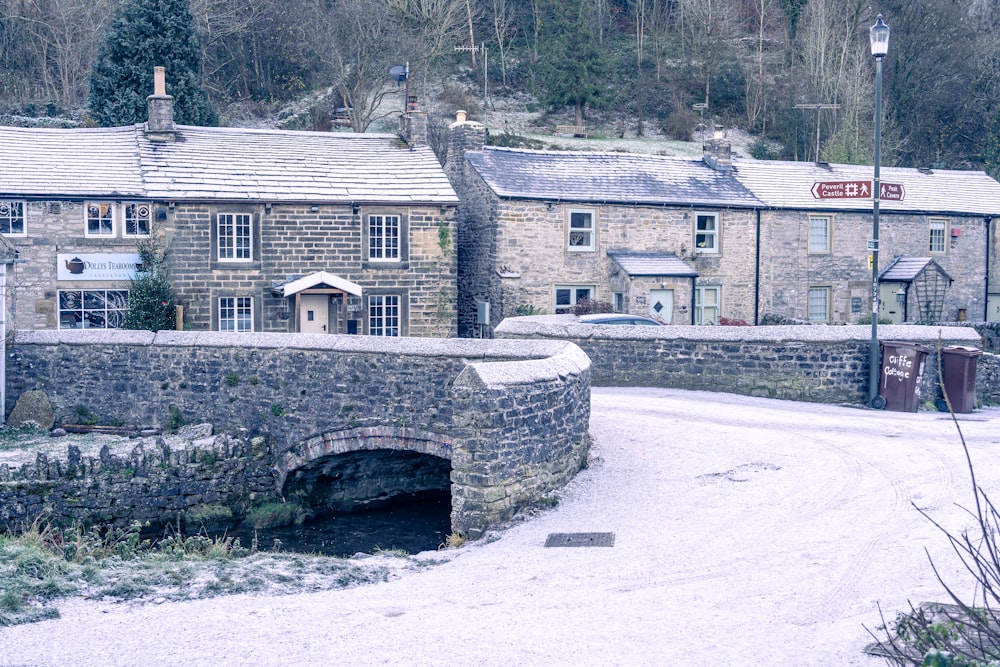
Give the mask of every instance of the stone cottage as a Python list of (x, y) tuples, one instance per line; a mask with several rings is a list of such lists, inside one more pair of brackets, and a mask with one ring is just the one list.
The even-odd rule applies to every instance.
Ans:
[(456, 195), (430, 148), (414, 132), (408, 141), (391, 134), (326, 133), (181, 126), (172, 121), (172, 98), (166, 94), (161, 70), (149, 101), (149, 122), (127, 127), (67, 130), (0, 127), (0, 231), (18, 253), (6, 279), (13, 327), (34, 329), (114, 327), (120, 323), (137, 262), (137, 242), (157, 236), (167, 252), (166, 273), (182, 310), (182, 326), (195, 330), (351, 333), (390, 336), (454, 336), (457, 262), (454, 250)]
[[(450, 129), (446, 170), (460, 196), (459, 335), (486, 336), (504, 317), (519, 314), (567, 312), (584, 299), (610, 304), (615, 311), (647, 315), (672, 324), (715, 324), (725, 318), (754, 324), (770, 316), (826, 323), (851, 323), (870, 317), (872, 280), (868, 244), (872, 229), (872, 196), (835, 199), (813, 186), (821, 182), (871, 182), (871, 167), (732, 159), (729, 143), (720, 134), (706, 142), (704, 156), (695, 159), (619, 153), (530, 150), (487, 147), (485, 127), (460, 115)], [(881, 315), (899, 322), (986, 319), (989, 277), (996, 274), (996, 259), (990, 260), (987, 240), (995, 237), (995, 215), (1000, 209), (1000, 184), (982, 172), (883, 169), (883, 183), (893, 183), (892, 199), (881, 202)]]

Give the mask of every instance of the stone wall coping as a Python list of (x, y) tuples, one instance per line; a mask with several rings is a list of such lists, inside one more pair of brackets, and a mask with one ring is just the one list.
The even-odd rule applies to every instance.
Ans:
[(523, 360), (541, 360), (563, 354), (567, 345), (564, 341), (538, 340), (430, 338), (287, 333), (251, 333), (166, 331), (156, 332), (112, 329), (106, 330), (17, 330), (14, 336), (14, 344), (69, 345), (93, 345), (97, 344), (118, 345), (188, 347), (211, 347), (259, 349), (290, 349), (400, 355), (409, 356), (456, 357), (473, 363), (481, 360), (512, 361)]
[[(792, 325), (758, 326), (672, 325), (661, 327), (581, 324), (574, 315), (544, 315), (506, 318), (495, 329), (496, 336), (536, 336), (546, 338), (579, 339), (664, 340), (675, 339), (720, 342), (764, 342), (768, 343), (799, 342), (846, 342), (871, 341), (871, 325)], [(958, 342), (981, 343), (981, 336), (971, 327), (939, 325), (878, 325), (878, 337), (880, 341), (905, 341), (934, 345), (939, 340), (952, 344)]]
[(503, 362), (485, 362), (472, 364), (461, 372), (455, 382), (455, 386), (465, 386), (475, 389), (486, 389), (499, 390), (505, 387), (543, 382), (552, 382), (579, 375), (590, 370), (591, 360), (577, 345), (565, 341), (563, 348), (557, 353), (546, 358)]

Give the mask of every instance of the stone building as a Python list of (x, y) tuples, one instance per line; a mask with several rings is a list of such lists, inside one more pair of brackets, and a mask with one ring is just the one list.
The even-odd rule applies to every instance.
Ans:
[(448, 337), (456, 334), (457, 261), (454, 246), (457, 197), (429, 146), (391, 134), (326, 133), (181, 126), (172, 121), (172, 98), (165, 94), (161, 73), (149, 101), (149, 122), (127, 127), (71, 130), (0, 128), (0, 231), (18, 252), (7, 282), (13, 328), (35, 329), (112, 327), (121, 321), (130, 279), (136, 275), (137, 243), (152, 237), (160, 238), (167, 253), (166, 274), (182, 309), (183, 327), (195, 330), (266, 331)]
[[(872, 197), (817, 189), (815, 183), (871, 183), (871, 167), (732, 159), (728, 142), (720, 135), (706, 142), (704, 156), (696, 159), (617, 153), (521, 150), (485, 146), (485, 127), (460, 115), (450, 129), (446, 170), (462, 200), (459, 215), (459, 335), (486, 336), (505, 317), (518, 314), (567, 312), (583, 299), (607, 303), (616, 311), (647, 315), (672, 324), (715, 324), (724, 318), (758, 324), (768, 316), (828, 323), (853, 323), (870, 316), (872, 283), (868, 244), (873, 232)], [(898, 322), (987, 319), (988, 279), (997, 272), (996, 252), (991, 260), (987, 242), (996, 235), (995, 213), (1000, 212), (1000, 184), (984, 173), (884, 168), (882, 182), (892, 184), (880, 207), (880, 315)], [(991, 285), (1000, 294), (1000, 280)]]

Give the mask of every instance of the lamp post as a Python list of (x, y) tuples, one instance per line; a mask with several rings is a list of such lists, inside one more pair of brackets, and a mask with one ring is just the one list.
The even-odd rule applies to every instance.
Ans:
[(879, 348), (877, 328), (878, 324), (879, 298), (878, 280), (879, 262), (879, 216), (880, 194), (880, 162), (882, 103), (882, 60), (887, 52), (890, 29), (884, 22), (880, 13), (876, 22), (870, 29), (870, 40), (871, 52), (876, 64), (875, 115), (873, 207), (873, 230), (872, 239), (869, 245), (872, 251), (872, 274), (871, 295), (872, 303), (871, 326), (871, 337), (869, 355), (870, 368), (869, 379), (869, 401), (873, 408), (880, 409), (885, 406), (885, 398), (879, 395)]

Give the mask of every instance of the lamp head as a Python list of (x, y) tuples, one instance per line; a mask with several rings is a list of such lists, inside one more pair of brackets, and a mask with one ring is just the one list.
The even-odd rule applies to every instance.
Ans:
[(884, 23), (882, 15), (879, 14), (875, 25), (870, 28), (870, 42), (872, 55), (876, 58), (880, 58), (886, 55), (887, 52), (890, 30), (889, 26)]

